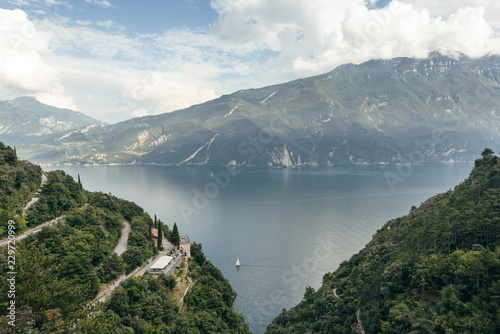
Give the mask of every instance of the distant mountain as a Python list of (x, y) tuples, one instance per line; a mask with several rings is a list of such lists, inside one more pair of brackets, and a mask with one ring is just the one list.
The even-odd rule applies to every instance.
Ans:
[(96, 126), (103, 123), (78, 112), (66, 109), (62, 109), (44, 104), (32, 97), (21, 97), (13, 100), (0, 102), (0, 140), (10, 144), (31, 143), (45, 135), (66, 131), (77, 128), (85, 127), (93, 125)]
[(314, 166), (327, 166), (333, 164), (374, 164), (446, 162), (472, 161), (484, 147), (495, 147), (500, 138), (500, 56), (494, 56), (472, 59), (460, 54), (450, 56), (434, 51), (427, 59), (398, 58), (390, 60), (372, 60), (359, 65), (343, 65), (326, 74), (262, 88), (239, 91), (199, 105), (175, 112), (132, 119), (121, 123), (80, 131), (71, 131), (41, 138), (39, 143), (18, 148), (21, 156), (31, 160), (46, 162), (92, 163), (125, 163), (187, 165), (235, 165), (269, 167), (309, 165)]

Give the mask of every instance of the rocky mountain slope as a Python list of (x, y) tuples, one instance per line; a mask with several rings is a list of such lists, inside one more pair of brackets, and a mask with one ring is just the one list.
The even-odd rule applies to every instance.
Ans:
[(32, 143), (36, 141), (41, 137), (45, 135), (67, 131), (72, 129), (93, 126), (98, 126), (103, 123), (78, 112), (66, 109), (62, 109), (46, 105), (31, 97), (21, 97), (13, 100), (0, 102), (0, 139), (9, 144)]
[(358, 65), (343, 65), (326, 74), (262, 88), (239, 91), (199, 105), (175, 112), (132, 119), (121, 123), (77, 131), (69, 131), (43, 137), (37, 144), (18, 147), (20, 155), (31, 160), (45, 162), (94, 163), (125, 163), (187, 165), (234, 165), (272, 167), (308, 165), (313, 166), (327, 166), (333, 164), (369, 164), (447, 162), (472, 161), (483, 147), (493, 146), (500, 138), (500, 56), (472, 59), (460, 54), (450, 55), (434, 52), (425, 59), (399, 58), (388, 60), (374, 60)]

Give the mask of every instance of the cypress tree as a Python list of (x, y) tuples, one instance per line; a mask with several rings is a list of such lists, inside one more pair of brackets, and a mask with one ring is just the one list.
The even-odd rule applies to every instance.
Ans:
[(171, 241), (175, 246), (179, 246), (180, 242), (180, 237), (176, 223), (174, 223), (174, 224), (171, 236)]
[(155, 213), (154, 218), (154, 228), (157, 228), (157, 217)]
[(158, 244), (157, 246), (159, 251), (161, 250), (162, 242), (162, 225), (161, 221), (158, 221)]
[(150, 240), (152, 240), (152, 222), (150, 218), (148, 220), (149, 232)]

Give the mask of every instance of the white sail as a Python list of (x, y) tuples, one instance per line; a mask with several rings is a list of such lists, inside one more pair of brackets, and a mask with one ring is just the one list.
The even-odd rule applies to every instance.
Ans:
[(236, 262), (236, 266), (240, 266), (241, 264), (239, 260), (239, 257)]

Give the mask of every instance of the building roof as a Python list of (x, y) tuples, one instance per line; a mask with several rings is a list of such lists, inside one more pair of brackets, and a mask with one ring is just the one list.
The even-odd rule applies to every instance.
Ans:
[(154, 228), (151, 229), (152, 237), (158, 238), (158, 229)]
[(173, 259), (173, 257), (167, 256), (163, 256), (156, 260), (150, 267), (150, 269), (164, 269)]
[(189, 243), (190, 243), (190, 240), (188, 236), (182, 236), (180, 239), (180, 244)]

